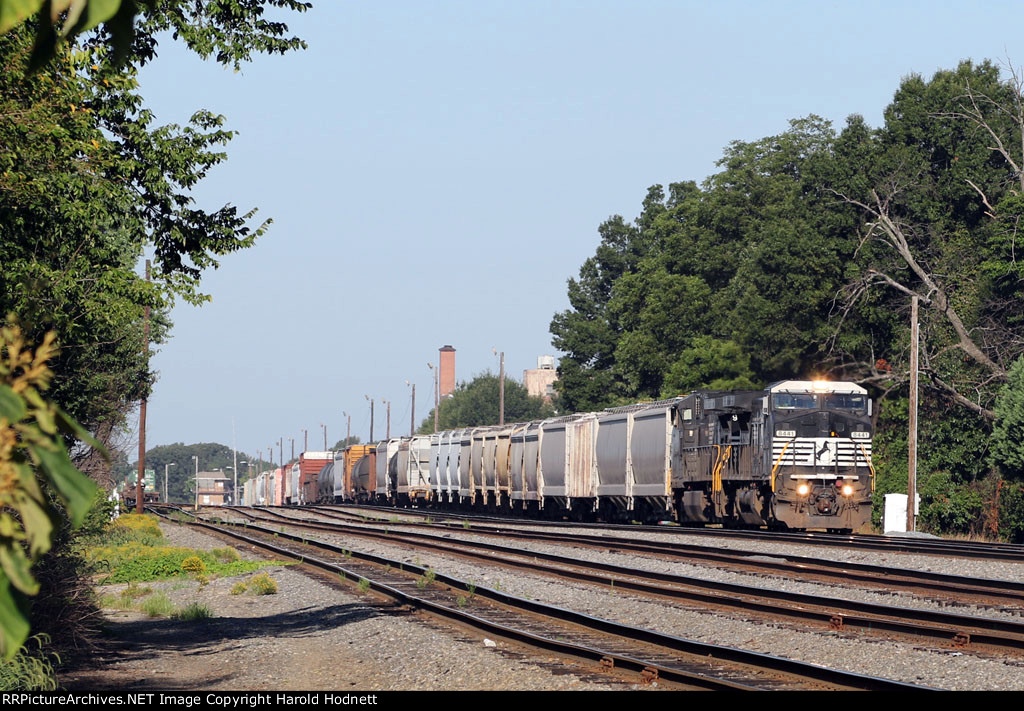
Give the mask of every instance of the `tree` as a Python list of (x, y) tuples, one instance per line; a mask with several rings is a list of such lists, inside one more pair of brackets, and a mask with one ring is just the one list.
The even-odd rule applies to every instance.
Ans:
[[(499, 418), (499, 378), (492, 373), (488, 372), (477, 376), (472, 381), (459, 383), (452, 395), (443, 399), (439, 407), (439, 431), (464, 427), (497, 425)], [(530, 396), (522, 385), (507, 377), (505, 383), (505, 423), (523, 422), (551, 417), (555, 414), (552, 406), (545, 403), (543, 398)], [(432, 409), (417, 431), (422, 435), (434, 432), (434, 414)]]
[[(886, 113), (886, 126), (875, 135), (867, 183), (836, 191), (846, 202), (859, 208), (865, 218), (856, 268), (844, 294), (848, 311), (871, 291), (881, 288), (892, 292), (883, 301), (890, 311), (904, 313), (910, 296), (917, 296), (923, 308), (921, 320), (923, 384), (991, 422), (995, 415), (992, 406), (998, 386), (1006, 380), (1008, 364), (1024, 352), (1019, 304), (1024, 292), (1014, 252), (1017, 226), (1022, 215), (1021, 131), (1024, 126), (1020, 78), (1011, 65), (1009, 81), (1000, 81), (998, 68), (987, 61), (979, 65), (963, 61), (955, 71), (939, 71), (928, 83), (916, 76), (905, 79)], [(892, 356), (883, 359), (888, 368), (878, 368), (877, 359), (862, 351), (847, 362), (863, 379), (892, 386), (907, 381), (903, 361), (894, 368)]]
[(349, 446), (359, 444), (360, 442), (360, 437), (356, 435), (353, 435), (337, 441), (332, 448), (332, 451), (341, 451)]
[[(56, 57), (38, 72), (25, 77), (33, 42), (29, 26), (17, 25), (0, 38), (0, 261), (5, 265), (0, 281), (0, 312), (18, 314), (29, 338), (38, 341), (47, 330), (55, 331), (62, 350), (54, 363), (53, 398), (102, 441), (109, 441), (136, 403), (147, 394), (153, 382), (142, 340), (141, 316), (146, 305), (154, 311), (151, 340), (160, 344), (170, 329), (165, 312), (175, 297), (199, 304), (207, 299), (197, 290), (201, 270), (217, 265), (217, 257), (251, 245), (270, 223), (252, 224), (253, 211), (242, 213), (231, 204), (212, 211), (194, 209), (189, 191), (226, 155), (219, 149), (232, 137), (221, 117), (205, 110), (196, 111), (189, 126), (158, 126), (137, 92), (136, 70), (155, 56), (158, 32), (170, 30), (198, 53), (235, 67), (256, 51), (279, 52), (305, 45), (287, 34), (287, 25), (262, 19), (264, 6), (304, 10), (305, 3), (232, 1), (207, 4), (170, 0), (149, 6), (138, 24), (126, 64), (115, 64), (101, 29), (58, 48)], [(155, 249), (154, 283), (148, 283), (136, 274), (136, 264), (147, 244)]]
[[(190, 191), (225, 155), (220, 149), (231, 137), (222, 117), (205, 110), (196, 110), (188, 126), (158, 126), (137, 90), (137, 69), (155, 57), (158, 33), (170, 32), (199, 54), (236, 67), (254, 52), (282, 52), (305, 45), (287, 34), (287, 25), (262, 18), (265, 6), (304, 11), (309, 5), (288, 0), (221, 0), (205, 3), (183, 0), (152, 0), (134, 25), (134, 0), (48, 1), (0, 0), (0, 76), (0, 312), (20, 318), (19, 343), (43, 343), (53, 367), (51, 403), (36, 394), (41, 385), (0, 398), (0, 428), (6, 427), (0, 459), (5, 489), (0, 509), (18, 509), (23, 529), (7, 515), (0, 523), (0, 626), (4, 653), (10, 656), (24, 638), (24, 609), (16, 606), (8, 582), (27, 595), (35, 591), (29, 566), (47, 550), (58, 515), (38, 503), (46, 496), (35, 477), (54, 489), (75, 522), (81, 520), (88, 481), (77, 478), (65, 447), (81, 443), (80, 452), (102, 448), (89, 432), (105, 440), (120, 427), (132, 406), (147, 394), (153, 380), (142, 338), (142, 310), (154, 308), (154, 340), (161, 341), (168, 327), (164, 313), (175, 297), (197, 304), (207, 299), (197, 290), (202, 270), (217, 265), (217, 257), (250, 246), (269, 224), (252, 224), (254, 211), (242, 213), (231, 204), (212, 211), (195, 209)], [(155, 280), (150, 284), (135, 273), (136, 263), (147, 245), (155, 249)], [(54, 22), (69, 38), (88, 26), (94, 29), (69, 43), (55, 43)], [(135, 32), (124, 33), (124, 22), (100, 29), (95, 23), (125, 17)], [(41, 7), (40, 16), (24, 25), (21, 21)], [(50, 441), (60, 431), (64, 442)]]

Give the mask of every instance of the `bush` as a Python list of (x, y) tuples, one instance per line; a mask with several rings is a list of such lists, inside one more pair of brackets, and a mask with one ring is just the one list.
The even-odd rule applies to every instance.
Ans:
[(278, 591), (277, 583), (267, 573), (262, 573), (252, 577), (249, 581), (248, 588), (255, 595), (263, 595), (276, 594)]
[(999, 527), (1000, 537), (1012, 543), (1024, 543), (1024, 485), (1018, 482), (1004, 482), (999, 492)]
[(919, 490), (921, 497), (920, 520), (920, 528), (936, 533), (969, 534), (979, 534), (983, 532), (985, 507), (980, 493), (970, 486), (954, 480), (953, 476), (947, 472), (937, 472), (923, 477), (919, 484)]
[(214, 616), (207, 606), (194, 601), (171, 616), (175, 619), (186, 621), (196, 621), (210, 618)]
[(268, 562), (239, 560), (225, 563), (219, 562), (212, 552), (165, 546), (148, 546), (138, 542), (133, 542), (120, 545), (99, 547), (88, 550), (88, 557), (97, 571), (109, 573), (103, 583), (159, 580), (187, 575), (185, 564), (187, 559), (195, 559), (188, 563), (190, 567), (197, 568), (196, 559), (200, 562), (204, 573), (213, 576), (230, 576), (248, 572), (266, 566)]
[(245, 593), (247, 590), (247, 586), (245, 582), (241, 581), (235, 584), (231, 589), (230, 593), (233, 595), (239, 595)]
[(189, 556), (183, 560), (181, 568), (183, 571), (187, 573), (200, 575), (206, 573), (206, 565), (200, 557), (196, 556)]

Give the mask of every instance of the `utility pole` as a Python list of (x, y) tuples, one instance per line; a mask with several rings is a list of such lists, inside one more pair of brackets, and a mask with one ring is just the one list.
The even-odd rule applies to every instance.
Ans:
[[(147, 398), (143, 397), (140, 404), (138, 472), (136, 488), (136, 514), (143, 514), (143, 482), (145, 469), (146, 433), (146, 420)], [(146, 367), (148, 372), (149, 358), (150, 313), (150, 306), (146, 305), (144, 309), (144, 340), (143, 347), (146, 358)], [(147, 284), (150, 280), (150, 260), (147, 259), (145, 272)]]
[(304, 433), (304, 441), (303, 452), (308, 451), (308, 430), (302, 428), (302, 432)]
[(410, 423), (410, 437), (415, 436), (415, 384), (410, 382), (409, 380), (405, 380), (407, 386), (411, 386), (412, 392)]
[(165, 464), (165, 469), (164, 492), (165, 490), (164, 499), (164, 503), (169, 503), (168, 475), (168, 470), (169, 466), (175, 466), (176, 463)]
[(435, 397), (434, 418), (434, 433), (437, 434), (439, 430), (439, 369), (434, 366), (431, 362), (428, 362), (428, 366), (432, 372), (434, 377), (434, 393)]
[(373, 444), (374, 438), (374, 404), (375, 400), (369, 397), (369, 394), (364, 396), (370, 403), (370, 429), (369, 442)]
[(199, 475), (198, 456), (193, 454), (193, 458), (195, 462), (195, 499), (194, 510), (198, 512), (199, 486), (199, 480), (198, 473)]
[(386, 404), (387, 417), (386, 418), (386, 439), (390, 440), (390, 402), (382, 398), (382, 402)]
[(909, 415), (908, 456), (908, 491), (907, 514), (907, 532), (916, 531), (916, 490), (918, 427), (917, 419), (918, 413), (918, 351), (919, 347), (918, 304), (918, 297), (914, 295), (911, 302), (911, 335), (910, 370)]
[(233, 488), (232, 505), (236, 506), (239, 505), (238, 492), (238, 484), (237, 480), (238, 476), (238, 465), (237, 454), (236, 437), (235, 418), (232, 416), (232, 431), (233, 435), (232, 439), (233, 445), (233, 475), (234, 479), (233, 484)]
[(323, 451), (328, 451), (327, 432), (327, 428), (326, 424), (322, 423), (319, 425), (322, 427), (323, 431), (324, 443), (324, 447)]
[(499, 382), (499, 425), (504, 425), (504, 352), (501, 352), (500, 357)]

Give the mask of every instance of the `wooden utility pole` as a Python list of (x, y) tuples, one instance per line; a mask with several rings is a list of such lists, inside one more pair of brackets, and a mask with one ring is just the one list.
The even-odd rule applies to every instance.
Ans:
[[(143, 500), (146, 442), (146, 420), (147, 398), (143, 396), (140, 407), (139, 434), (139, 447), (138, 470), (136, 490), (136, 514), (143, 514)], [(144, 308), (144, 353), (146, 357), (146, 369), (148, 373), (149, 355), (150, 308), (147, 304)], [(150, 282), (150, 260), (147, 259), (145, 272), (147, 282)]]
[(916, 490), (918, 427), (917, 423), (918, 407), (918, 350), (919, 346), (918, 317), (918, 296), (912, 296), (911, 329), (909, 412), (908, 458), (908, 490), (907, 513), (907, 532), (916, 531)]

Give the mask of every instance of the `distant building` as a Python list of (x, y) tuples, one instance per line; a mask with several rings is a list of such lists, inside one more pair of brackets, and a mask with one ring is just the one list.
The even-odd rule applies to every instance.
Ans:
[(197, 478), (198, 482), (198, 505), (220, 506), (231, 503), (232, 485), (232, 478), (224, 477), (221, 472), (200, 472)]
[(549, 403), (555, 394), (554, 384), (558, 379), (554, 355), (543, 355), (538, 357), (537, 369), (524, 370), (523, 383), (529, 395), (543, 398)]

